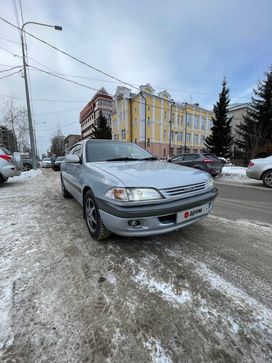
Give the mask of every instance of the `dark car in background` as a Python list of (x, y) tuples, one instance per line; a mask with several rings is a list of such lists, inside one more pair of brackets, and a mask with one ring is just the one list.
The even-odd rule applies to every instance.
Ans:
[(52, 165), (52, 169), (55, 171), (60, 171), (60, 168), (61, 164), (65, 158), (65, 156), (59, 156), (61, 157), (57, 157), (55, 161)]
[(219, 158), (214, 155), (215, 154), (207, 153), (185, 153), (176, 156), (170, 159), (169, 162), (177, 164), (184, 166), (195, 168), (209, 173), (214, 177), (221, 173), (223, 165)]

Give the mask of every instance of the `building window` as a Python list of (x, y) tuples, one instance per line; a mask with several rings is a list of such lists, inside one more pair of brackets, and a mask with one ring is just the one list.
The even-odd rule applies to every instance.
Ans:
[(203, 135), (201, 135), (201, 143), (204, 143), (205, 139), (205, 136)]
[(164, 130), (164, 139), (166, 139), (166, 130)]
[(150, 117), (148, 117), (147, 124), (148, 127), (150, 127)]
[(193, 136), (194, 144), (198, 144), (198, 135), (194, 134)]
[(165, 158), (166, 154), (166, 149), (164, 147), (163, 151), (163, 155)]
[(171, 136), (170, 134), (171, 138), (171, 141), (173, 141), (174, 135), (173, 131), (171, 131)]
[(165, 111), (164, 114), (164, 120), (166, 120), (167, 115), (167, 111)]
[(180, 119), (180, 115), (178, 113), (177, 118), (177, 125), (179, 125)]
[(121, 138), (122, 140), (126, 139), (126, 131), (127, 130), (123, 129), (121, 131)]
[(201, 129), (204, 130), (205, 130), (205, 120), (206, 119), (202, 118), (201, 123)]
[(182, 132), (178, 132), (177, 135), (177, 141), (181, 142), (182, 140)]
[(186, 121), (186, 123), (187, 127), (191, 127), (192, 123), (192, 115), (191, 114), (187, 114)]
[(191, 134), (190, 133), (186, 133), (186, 142), (191, 142)]
[(195, 115), (194, 120), (194, 128), (197, 129), (199, 128), (199, 116)]
[(147, 147), (150, 147), (150, 138), (147, 138)]
[(177, 155), (181, 154), (182, 152), (182, 148), (180, 147), (181, 148), (177, 148)]

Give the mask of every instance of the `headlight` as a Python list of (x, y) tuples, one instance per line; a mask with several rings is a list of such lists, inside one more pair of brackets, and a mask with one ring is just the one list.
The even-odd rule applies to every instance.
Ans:
[(105, 196), (111, 199), (122, 201), (143, 201), (161, 199), (163, 198), (161, 194), (157, 191), (155, 189), (149, 188), (112, 188), (106, 192)]
[(208, 187), (211, 188), (214, 186), (214, 182), (213, 178), (209, 178), (208, 181)]

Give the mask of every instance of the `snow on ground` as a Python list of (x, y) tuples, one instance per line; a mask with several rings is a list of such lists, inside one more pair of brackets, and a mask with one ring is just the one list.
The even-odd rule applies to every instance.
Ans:
[(258, 187), (258, 184), (262, 185), (262, 181), (260, 181), (253, 179), (247, 177), (246, 173), (247, 167), (233, 166), (224, 166), (222, 169), (222, 173), (217, 179), (216, 177), (216, 181), (221, 182), (233, 183), (248, 184), (253, 184)]
[(16, 176), (9, 178), (8, 182), (16, 182), (25, 180), (39, 176), (42, 174), (42, 171), (39, 169), (36, 170), (32, 169), (29, 171), (22, 172), (20, 176)]

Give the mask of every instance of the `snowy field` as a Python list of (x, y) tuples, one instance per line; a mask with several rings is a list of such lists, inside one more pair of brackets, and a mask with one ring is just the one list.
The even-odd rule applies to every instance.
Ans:
[(0, 188), (0, 218), (2, 227), (0, 245), (0, 363), (17, 362), (29, 363), (56, 362), (132, 363), (219, 362), (272, 362), (272, 282), (271, 265), (272, 251), (271, 240), (272, 226), (242, 219), (234, 221), (215, 213), (204, 221), (174, 233), (142, 239), (113, 237), (103, 243), (92, 240), (87, 231), (80, 206), (73, 200), (64, 200), (60, 193), (59, 173), (49, 170), (26, 173)]

